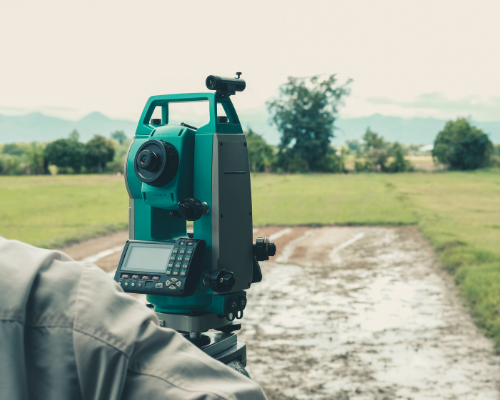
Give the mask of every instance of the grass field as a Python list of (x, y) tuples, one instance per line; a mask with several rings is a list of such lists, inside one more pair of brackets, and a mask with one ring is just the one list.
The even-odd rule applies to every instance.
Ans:
[[(339, 224), (348, 225), (393, 225), (416, 224), (437, 250), (445, 267), (454, 276), (464, 295), (479, 326), (500, 345), (500, 170), (441, 173), (319, 175), (254, 175), (252, 181), (255, 225)], [(114, 176), (77, 176), (29, 177), (0, 177), (0, 236), (17, 239), (42, 246), (56, 247), (68, 242), (127, 226), (127, 213), (128, 201), (122, 178)]]
[(128, 197), (122, 177), (110, 175), (94, 176), (81, 175), (71, 176), (58, 175), (60, 176), (0, 176), (0, 236), (23, 241), (39, 246), (52, 248), (117, 229), (125, 229), (128, 225)]

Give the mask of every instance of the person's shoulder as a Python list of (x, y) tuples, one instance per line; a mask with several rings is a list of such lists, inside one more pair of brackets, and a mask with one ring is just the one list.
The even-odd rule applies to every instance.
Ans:
[(59, 251), (40, 248), (18, 241), (0, 238), (0, 275), (7, 279), (0, 280), (0, 310), (5, 319), (8, 314), (13, 319), (17, 320), (29, 326), (64, 325), (71, 325), (73, 316), (72, 307), (75, 303), (77, 289), (82, 271), (86, 264), (72, 260), (69, 256)]

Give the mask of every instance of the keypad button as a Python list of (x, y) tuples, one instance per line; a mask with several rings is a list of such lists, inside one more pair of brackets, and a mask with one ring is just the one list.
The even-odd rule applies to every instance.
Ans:
[(144, 283), (140, 282), (136, 285), (140, 288), (144, 285), (142, 284)]
[(148, 276), (142, 276), (142, 280), (148, 280), (151, 278)]
[(133, 282), (132, 281), (131, 286), (135, 286), (135, 283)]
[(175, 283), (176, 282), (179, 280), (176, 278), (172, 278), (171, 281)]
[(185, 244), (188, 246), (193, 246), (193, 241), (189, 241)]
[(128, 282), (126, 282), (125, 281), (124, 286), (128, 286)]
[(171, 275), (172, 273), (172, 271), (171, 270), (167, 270), (166, 273), (167, 275)]
[(187, 249), (187, 254), (192, 254), (193, 250), (189, 249), (188, 251)]
[(173, 274), (173, 275), (177, 275), (180, 273), (178, 271), (174, 271)]
[(176, 284), (177, 287), (181, 287), (182, 286), (182, 282), (178, 281)]
[(181, 251), (180, 249), (180, 254), (184, 254), (185, 252), (185, 251), (183, 248)]
[(186, 244), (184, 243), (186, 242), (183, 241), (179, 242), (180, 247), (181, 246), (184, 246)]
[(168, 268), (171, 268), (175, 265), (173, 263), (169, 263), (168, 266)]
[(179, 253), (178, 252), (178, 249), (173, 249), (172, 253), (175, 254)]
[(178, 261), (182, 261), (183, 257), (184, 256), (179, 256), (177, 259)]
[(186, 272), (185, 271), (181, 271), (180, 274), (181, 276), (185, 276), (186, 274)]
[(121, 277), (125, 279), (128, 279), (129, 278), (129, 274), (122, 274)]
[(176, 256), (172, 256), (171, 258), (170, 256), (170, 260), (174, 261), (176, 258)]
[(159, 282), (155, 284), (155, 288), (158, 288), (159, 289), (163, 288), (163, 283)]
[(152, 279), (154, 281), (159, 281), (160, 280), (160, 276), (153, 276)]
[(188, 265), (188, 263), (184, 263), (182, 266), (182, 268), (188, 268), (189, 263)]
[(170, 288), (168, 289), (175, 290), (178, 288), (176, 286), (172, 285), (168, 287)]
[(130, 278), (135, 279), (139, 279), (139, 276), (137, 275), (132, 275), (132, 277)]
[(169, 280), (167, 280), (165, 283), (166, 286), (169, 286), (173, 283)]
[(192, 257), (186, 256), (184, 261), (190, 261), (190, 258)]

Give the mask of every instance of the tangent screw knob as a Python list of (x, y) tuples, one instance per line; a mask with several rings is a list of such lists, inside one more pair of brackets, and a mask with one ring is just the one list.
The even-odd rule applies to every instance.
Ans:
[(195, 221), (199, 219), (204, 215), (208, 214), (208, 205), (195, 198), (187, 198), (178, 203), (178, 213), (184, 218), (189, 221)]
[(206, 273), (203, 278), (203, 282), (204, 286), (209, 287), (216, 292), (227, 292), (231, 290), (235, 283), (234, 274), (230, 271), (223, 269), (219, 269)]

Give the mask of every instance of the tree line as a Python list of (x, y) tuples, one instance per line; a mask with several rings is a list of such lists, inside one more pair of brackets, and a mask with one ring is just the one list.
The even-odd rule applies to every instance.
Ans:
[(29, 143), (19, 142), (0, 145), (0, 174), (7, 175), (30, 175), (62, 173), (100, 173), (105, 172), (109, 173), (123, 172), (123, 161), (130, 141), (122, 131), (116, 131), (110, 134), (110, 139), (100, 135), (96, 135), (86, 143), (79, 142), (79, 132), (73, 130), (68, 137), (50, 142), (35, 142)]
[[(334, 138), (339, 109), (350, 92), (351, 79), (340, 85), (335, 75), (330, 75), (324, 79), (319, 76), (301, 78), (289, 77), (287, 82), (280, 86), (277, 97), (266, 103), (271, 123), (275, 125), (281, 136), (278, 146), (268, 145), (263, 136), (249, 129), (246, 133), (249, 153), (250, 169), (254, 172), (301, 173), (313, 172), (346, 173), (345, 158), (355, 156), (354, 164), (356, 172), (411, 172), (414, 168), (406, 158), (409, 151), (418, 150), (418, 145), (406, 146), (396, 142), (392, 143), (385, 141), (383, 137), (368, 127), (361, 142), (357, 140), (347, 141), (345, 145), (337, 149), (330, 142)], [(130, 141), (121, 130), (114, 132), (107, 138), (98, 134), (86, 143), (80, 143), (78, 131), (73, 131), (68, 138), (46, 143), (13, 143), (0, 146), (0, 174), (41, 174), (54, 172), (61, 173), (83, 173), (122, 172), (124, 159)], [(468, 119), (459, 118), (454, 121), (449, 121), (436, 137), (432, 154), (436, 162), (446, 165), (450, 170), (467, 170), (492, 166), (500, 166), (500, 145), (494, 146), (486, 133), (474, 126)]]
[[(397, 142), (391, 143), (384, 140), (382, 136), (368, 128), (363, 137), (363, 142), (347, 140), (346, 145), (336, 150), (331, 144), (335, 130), (335, 122), (338, 117), (338, 111), (344, 100), (350, 93), (350, 80), (338, 85), (336, 75), (332, 75), (322, 80), (318, 76), (303, 78), (288, 77), (288, 82), (280, 87), (278, 97), (267, 103), (271, 121), (277, 128), (281, 135), (280, 143), (276, 147), (268, 145), (261, 136), (250, 130), (247, 135), (251, 169), (255, 171), (286, 172), (347, 172), (344, 163), (344, 156), (354, 153), (356, 157), (354, 165), (356, 172), (409, 172), (415, 170), (406, 157), (409, 151), (417, 151), (420, 146), (416, 145), (405, 146)], [(492, 166), (500, 166), (500, 145), (494, 146), (486, 133), (472, 125), (468, 119), (460, 118), (454, 121), (448, 121), (442, 131), (437, 134), (432, 152), (435, 162), (445, 165), (451, 170), (467, 170)]]

